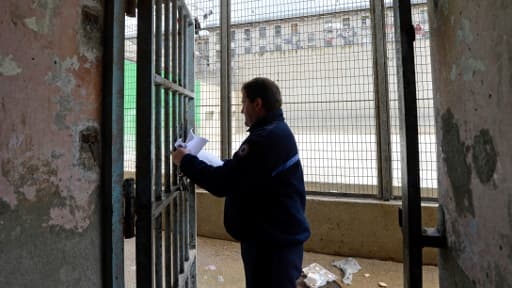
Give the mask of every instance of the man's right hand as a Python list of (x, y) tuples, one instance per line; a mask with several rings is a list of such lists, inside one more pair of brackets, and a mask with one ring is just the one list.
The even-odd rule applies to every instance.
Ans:
[(172, 154), (173, 162), (175, 165), (180, 166), (182, 159), (185, 154), (188, 154), (188, 150), (187, 150), (184, 148), (177, 148)]

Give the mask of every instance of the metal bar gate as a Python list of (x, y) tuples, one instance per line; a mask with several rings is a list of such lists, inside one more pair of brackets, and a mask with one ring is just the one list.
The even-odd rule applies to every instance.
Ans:
[(446, 244), (445, 235), (437, 228), (422, 227), (422, 222), (419, 165), (418, 116), (413, 42), (415, 41), (415, 34), (412, 21), (410, 0), (394, 0), (394, 19), (398, 46), (396, 50), (397, 56), (397, 71), (400, 106), (402, 169), (402, 207), (399, 211), (399, 224), (402, 230), (403, 241), (404, 273), (404, 288), (419, 288), (423, 287), (422, 268), (422, 249), (426, 247), (443, 248)]
[(136, 223), (136, 287), (196, 287), (195, 271), (196, 257), (195, 193), (193, 185), (179, 173), (177, 167), (171, 166), (171, 145), (180, 137), (186, 137), (188, 132), (194, 125), (194, 77), (193, 66), (194, 24), (192, 16), (183, 0), (139, 0), (137, 4), (138, 24), (137, 51), (136, 140), (136, 199), (135, 203)]

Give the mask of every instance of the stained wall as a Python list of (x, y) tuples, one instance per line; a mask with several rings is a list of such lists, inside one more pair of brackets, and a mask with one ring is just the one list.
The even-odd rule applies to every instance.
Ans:
[(485, 1), (469, 0), (435, 0), (430, 2), (433, 83), (436, 113), (439, 159), (439, 182), (440, 204), (445, 216), (444, 224), (448, 240), (448, 248), (440, 250), (440, 287), (512, 287), (512, 75), (512, 2), (508, 0)]
[(103, 4), (100, 0), (5, 0), (0, 2), (0, 94), (0, 287), (101, 287), (100, 194), (100, 124), (102, 88), (101, 71)]

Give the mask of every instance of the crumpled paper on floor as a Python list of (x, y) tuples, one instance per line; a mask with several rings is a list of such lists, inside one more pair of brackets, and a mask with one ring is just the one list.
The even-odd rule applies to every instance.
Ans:
[(354, 258), (349, 257), (345, 259), (333, 262), (332, 265), (341, 269), (344, 273), (344, 277), (342, 280), (344, 284), (351, 285), (352, 283), (352, 274), (357, 272), (362, 268)]
[(316, 288), (321, 287), (327, 284), (327, 282), (333, 281), (337, 278), (333, 273), (324, 268), (320, 265), (316, 263), (312, 263), (312, 264), (302, 269), (304, 273), (307, 277), (303, 282), (311, 288)]

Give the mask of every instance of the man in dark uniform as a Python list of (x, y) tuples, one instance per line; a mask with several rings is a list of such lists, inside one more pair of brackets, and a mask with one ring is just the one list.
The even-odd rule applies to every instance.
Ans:
[(296, 280), (300, 277), (303, 255), (303, 244), (311, 235), (305, 215), (305, 190), (302, 167), (299, 159), (297, 146), (293, 134), (284, 120), (281, 108), (281, 95), (278, 86), (271, 80), (264, 78), (256, 78), (242, 85), (242, 112), (245, 117), (245, 125), (249, 127), (249, 134), (231, 160), (225, 160), (222, 166), (214, 167), (202, 161), (182, 148), (178, 148), (173, 154), (173, 162), (180, 167), (182, 172), (195, 183), (217, 197), (225, 197), (224, 224), (227, 231), (231, 236), (241, 242), (241, 252), (244, 265), (247, 288), (275, 287), (280, 288), (296, 287)]

